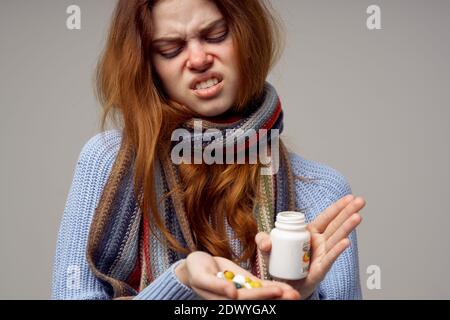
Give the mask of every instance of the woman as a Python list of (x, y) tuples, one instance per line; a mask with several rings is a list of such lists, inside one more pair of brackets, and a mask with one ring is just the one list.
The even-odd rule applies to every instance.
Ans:
[[(353, 196), (344, 177), (330, 167), (309, 161), (287, 151), (280, 140), (279, 151), (272, 143), (277, 137), (276, 130), (282, 130), (283, 111), (275, 89), (265, 80), (278, 55), (280, 33), (267, 5), (261, 1), (205, 0), (162, 0), (158, 1), (120, 0), (117, 5), (107, 45), (99, 65), (97, 81), (99, 97), (104, 109), (102, 129), (108, 116), (116, 120), (119, 128), (96, 135), (82, 148), (58, 237), (53, 283), (53, 297), (59, 299), (107, 299), (120, 298), (153, 299), (357, 299), (361, 297), (355, 227), (362, 221), (359, 212), (365, 204), (362, 198)], [(295, 281), (274, 281), (266, 271), (271, 248), (269, 233), (273, 227), (275, 213), (285, 210), (304, 210), (312, 236), (310, 273), (306, 279)], [(244, 151), (244, 163), (198, 162), (184, 149), (181, 163), (174, 163), (174, 131), (181, 128), (188, 133), (188, 146), (197, 145), (195, 133), (198, 120), (205, 127), (223, 133), (228, 129), (238, 141), (246, 130), (270, 129), (270, 133), (256, 135), (257, 143), (269, 156), (271, 164), (249, 161), (251, 143), (244, 143), (243, 149), (235, 142), (221, 156), (234, 160)], [(230, 270), (262, 281), (262, 288), (238, 290), (232, 283), (216, 277), (217, 271)], [(216, 139), (202, 140), (195, 150), (206, 153)], [(261, 174), (267, 166), (274, 170), (271, 175)], [(217, 157), (223, 149), (219, 148), (209, 155)]]

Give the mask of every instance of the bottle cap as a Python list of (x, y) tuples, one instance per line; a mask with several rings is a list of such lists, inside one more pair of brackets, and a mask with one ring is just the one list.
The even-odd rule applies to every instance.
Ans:
[(305, 217), (304, 213), (300, 212), (292, 211), (282, 211), (277, 214), (276, 219), (275, 226), (277, 227), (281, 227), (285, 229), (294, 230), (302, 229), (306, 226), (305, 221)]

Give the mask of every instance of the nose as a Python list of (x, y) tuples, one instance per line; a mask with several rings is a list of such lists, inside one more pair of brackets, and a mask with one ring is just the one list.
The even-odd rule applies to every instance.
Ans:
[(196, 43), (191, 46), (190, 51), (189, 57), (187, 62), (187, 66), (188, 68), (193, 70), (204, 71), (204, 70), (209, 68), (213, 60), (212, 56), (208, 53), (202, 45), (198, 43)]

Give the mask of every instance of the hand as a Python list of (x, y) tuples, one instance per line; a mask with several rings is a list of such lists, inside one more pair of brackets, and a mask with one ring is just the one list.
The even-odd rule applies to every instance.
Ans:
[[(325, 276), (337, 258), (351, 243), (347, 236), (361, 223), (362, 219), (358, 213), (365, 205), (365, 200), (360, 197), (355, 197), (352, 195), (347, 195), (331, 205), (312, 221), (307, 227), (311, 234), (311, 248), (312, 254), (309, 272), (306, 278), (299, 280), (290, 280), (284, 281), (300, 292), (302, 298), (309, 297), (314, 291)], [(270, 234), (261, 232), (256, 235), (255, 240), (258, 248), (261, 252), (267, 264), (270, 256), (271, 246)]]
[[(299, 293), (289, 285), (285, 283), (276, 281), (260, 280), (249, 272), (228, 259), (221, 257), (214, 257), (205, 252), (200, 251), (196, 251), (189, 254), (186, 259), (177, 266), (175, 273), (182, 283), (188, 286), (201, 297), (205, 299), (229, 299), (248, 300), (271, 299), (300, 299)], [(254, 281), (258, 280), (262, 283), (262, 287), (249, 289), (244, 288), (240, 289), (236, 289), (235, 285), (231, 282), (217, 277), (217, 272), (227, 270), (231, 271), (235, 274), (239, 274), (250, 277)]]

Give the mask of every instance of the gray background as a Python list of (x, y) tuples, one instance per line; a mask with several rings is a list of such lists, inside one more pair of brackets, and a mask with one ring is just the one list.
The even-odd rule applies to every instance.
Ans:
[[(449, 167), (450, 39), (450, 1), (346, 1), (311, 1), (278, 0), (273, 2), (285, 23), (287, 44), (283, 57), (268, 79), (278, 88), (286, 114), (285, 140), (292, 149), (306, 158), (330, 165), (346, 176), (355, 194), (364, 196), (368, 204), (362, 213), (364, 220), (358, 230), (361, 280), (365, 298), (450, 299), (450, 259), (448, 254), (450, 211), (449, 197), (450, 183)], [(98, 131), (99, 106), (93, 95), (93, 70), (104, 42), (110, 16), (115, 4), (115, 0), (77, 1), (47, 0), (0, 0), (0, 105), (1, 111), (0, 206), (0, 299), (26, 298), (46, 299), (50, 296), (52, 267), (57, 232), (79, 152), (86, 141)], [(82, 30), (66, 30), (66, 8), (73, 3), (82, 8)], [(366, 9), (371, 3), (381, 6), (382, 30), (369, 31), (366, 27)], [(381, 269), (381, 290), (368, 290), (366, 268), (377, 264)]]

